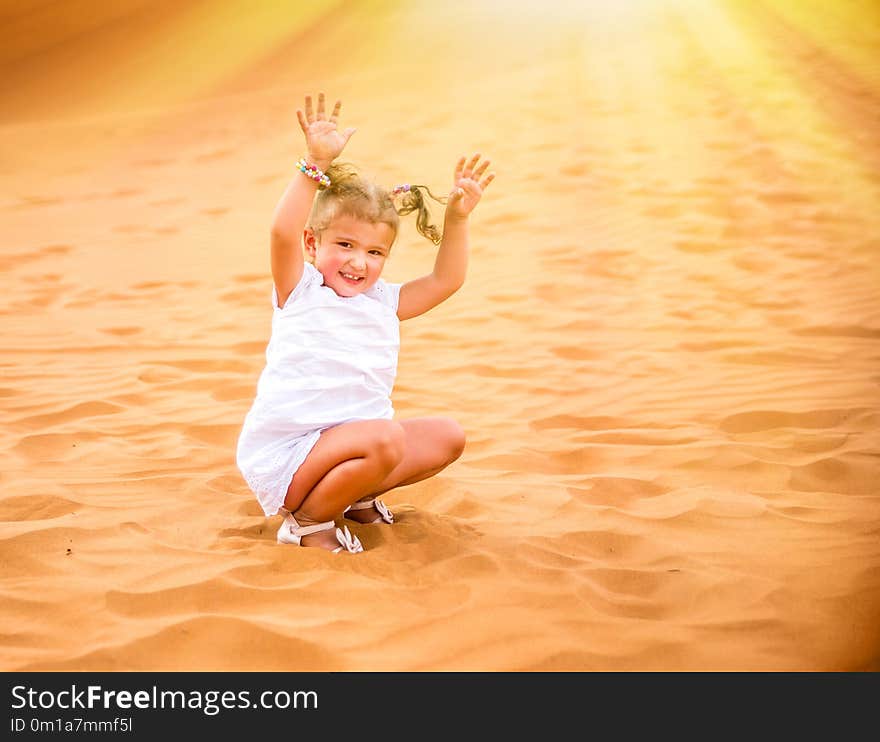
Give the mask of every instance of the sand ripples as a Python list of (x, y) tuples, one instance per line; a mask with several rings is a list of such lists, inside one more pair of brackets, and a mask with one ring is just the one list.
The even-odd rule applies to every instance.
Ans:
[[(469, 435), (465, 455), (440, 476), (387, 495), (398, 523), (356, 528), (367, 550), (354, 559), (274, 544), (277, 519), (265, 519), (234, 466), (234, 446), (263, 362), (271, 304), (265, 235), (268, 213), (286, 183), (293, 104), (279, 105), (308, 91), (273, 59), (196, 102), (82, 118), (9, 123), (6, 147), (22, 168), (3, 171), (2, 319), (5, 343), (0, 366), (0, 595), (6, 631), (0, 645), (0, 666), (14, 670), (527, 670), (880, 669), (880, 548), (877, 252), (879, 180), (866, 167), (880, 147), (863, 125), (879, 93), (857, 36), (827, 38), (856, 66), (830, 65), (786, 20), (746, 3), (708, 3), (684, 16), (671, 1), (605, 15), (583, 3), (562, 30), (543, 17), (528, 30), (536, 56), (521, 64), (521, 26), (493, 21), (486, 75), (413, 110), (413, 89), (363, 97), (375, 80), (403, 77), (356, 45), (362, 69), (328, 66), (328, 91), (343, 98), (361, 127), (352, 155), (395, 182), (420, 177), (442, 189), (458, 147), (481, 149), (500, 172), (475, 216), (469, 282), (450, 302), (405, 325), (395, 403), (398, 416), (453, 415)], [(420, 37), (418, 53), (408, 23), (455, 24), (442, 10), (404, 9), (387, 24), (354, 8), (353, 15), (393, 40), (404, 59), (459, 58), (454, 41)], [(429, 270), (432, 254), (407, 225), (386, 277), (399, 282)], [(764, 63), (776, 44), (799, 62)], [(68, 151), (54, 141), (76, 135), (82, 147)], [(722, 10), (736, 25), (715, 25)]]

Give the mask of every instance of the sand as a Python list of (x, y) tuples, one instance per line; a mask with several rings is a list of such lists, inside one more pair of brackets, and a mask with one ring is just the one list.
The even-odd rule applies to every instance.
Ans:
[[(880, 83), (878, 11), (858, 2), (643, 2), (634, 3), (368, 2), (289, 4), (146, 2), (109, 10), (97, 2), (5, 5), (0, 106), (0, 319), (3, 339), (0, 366), (0, 670), (633, 671), (880, 670), (880, 211)], [(469, 439), (463, 456), (439, 476), (386, 495), (399, 523), (357, 527), (367, 552), (347, 557), (274, 544), (279, 518), (265, 518), (234, 464), (235, 441), (253, 396), (270, 327), (269, 221), (303, 148), (294, 110), (320, 90), (343, 101), (342, 125), (359, 127), (344, 156), (387, 184), (422, 182), (446, 193), (457, 156), (478, 150), (498, 174), (472, 218), (472, 256), (465, 288), (434, 311), (405, 323), (394, 401), (397, 418), (447, 414), (461, 422)], [(410, 216), (384, 277), (400, 283), (430, 270), (434, 248), (416, 234)]]

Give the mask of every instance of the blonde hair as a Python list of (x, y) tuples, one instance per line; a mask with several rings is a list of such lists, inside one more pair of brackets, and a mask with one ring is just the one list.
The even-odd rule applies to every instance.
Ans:
[(399, 216), (417, 211), (416, 222), (417, 231), (436, 245), (442, 240), (442, 233), (432, 222), (423, 191), (438, 203), (445, 204), (447, 199), (435, 196), (426, 185), (410, 185), (408, 191), (398, 194), (367, 179), (351, 163), (334, 163), (325, 171), (331, 182), (329, 186), (319, 189), (306, 225), (319, 235), (339, 216), (349, 216), (375, 224), (386, 223), (393, 231), (395, 240), (399, 229)]

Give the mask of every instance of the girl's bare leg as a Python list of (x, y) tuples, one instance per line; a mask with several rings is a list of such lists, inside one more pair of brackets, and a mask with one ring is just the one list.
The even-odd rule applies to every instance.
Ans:
[[(457, 422), (449, 418), (417, 418), (398, 421), (406, 434), (404, 456), (394, 469), (374, 488), (359, 499), (364, 500), (371, 499), (394, 488), (408, 485), (428, 478), (438, 473), (461, 456), (465, 443), (465, 433)], [(353, 510), (346, 514), (346, 518), (365, 523), (375, 520), (379, 514), (375, 508), (367, 508), (359, 510)]]
[[(324, 431), (291, 482), (284, 505), (303, 526), (338, 518), (347, 506), (360, 499), (370, 499), (391, 489), (417, 482), (436, 474), (458, 458), (463, 451), (465, 439), (461, 427), (453, 420), (446, 418), (416, 418), (398, 422), (387, 420), (358, 421), (333, 427)], [(303, 537), (302, 543), (307, 546), (320, 546), (331, 549), (338, 547), (334, 531), (325, 531)], [(349, 512), (347, 517), (367, 522), (377, 518), (378, 512), (373, 508)]]
[[(368, 420), (343, 424), (324, 430), (304, 462), (292, 478), (283, 506), (293, 514), (299, 524), (305, 526), (336, 519), (346, 507), (380, 485), (403, 459), (405, 450), (405, 431), (399, 423), (389, 420)], [(302, 545), (335, 549), (338, 545), (334, 530), (328, 530), (302, 537)]]

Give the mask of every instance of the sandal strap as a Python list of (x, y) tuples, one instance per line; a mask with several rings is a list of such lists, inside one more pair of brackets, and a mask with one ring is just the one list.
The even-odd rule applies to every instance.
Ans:
[(379, 512), (380, 516), (375, 522), (382, 520), (389, 524), (393, 523), (393, 514), (383, 501), (377, 497), (370, 500), (357, 501), (345, 509), (344, 513), (350, 510), (360, 510), (374, 507)]
[(373, 507), (375, 501), (375, 497), (374, 499), (361, 501), (357, 501), (346, 508), (346, 512), (349, 510), (358, 510), (365, 509)]
[(286, 516), (286, 520), (291, 522), (291, 534), (300, 537), (327, 530), (330, 530), (335, 527), (335, 521), (330, 521), (324, 522), (309, 526), (300, 526), (291, 512)]

